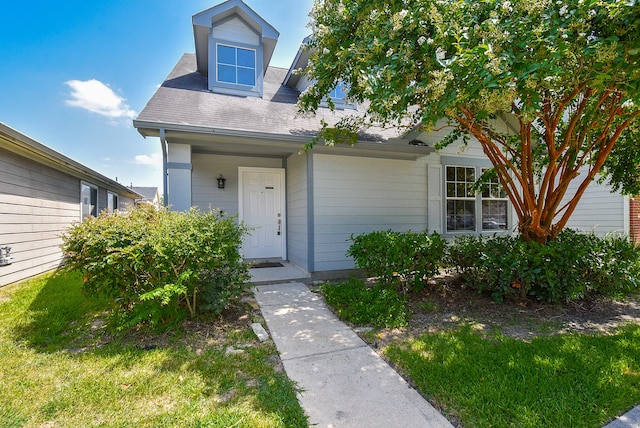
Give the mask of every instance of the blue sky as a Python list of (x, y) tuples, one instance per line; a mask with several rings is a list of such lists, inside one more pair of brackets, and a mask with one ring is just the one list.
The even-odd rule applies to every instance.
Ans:
[[(132, 122), (184, 52), (194, 52), (191, 16), (222, 2), (197, 0), (63, 0), (59, 1), (39, 0), (28, 2), (12, 1), (2, 5), (3, 22), (0, 26), (0, 121), (30, 137), (99, 172), (126, 185), (162, 187), (161, 147), (157, 138), (144, 139), (132, 126)], [(310, 31), (306, 26), (313, 0), (244, 0), (247, 4), (281, 33), (271, 64), (288, 69), (302, 40)]]

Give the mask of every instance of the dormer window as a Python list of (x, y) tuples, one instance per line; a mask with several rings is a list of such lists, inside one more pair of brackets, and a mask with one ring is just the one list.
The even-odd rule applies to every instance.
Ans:
[(347, 88), (345, 84), (341, 81), (336, 85), (336, 87), (330, 92), (329, 96), (336, 102), (343, 102), (344, 104), (344, 101), (347, 95)]
[[(327, 98), (330, 98), (336, 109), (353, 109), (357, 108), (356, 104), (352, 101), (348, 99), (348, 90), (349, 88), (347, 84), (340, 80), (336, 85), (329, 93)], [(323, 102), (320, 106), (328, 106), (328, 102)]]
[(220, 44), (217, 44), (217, 81), (225, 83), (243, 85), (252, 87), (256, 85), (256, 51), (253, 49), (248, 49)]
[(227, 0), (192, 17), (197, 67), (198, 72), (207, 77), (207, 88), (213, 92), (241, 96), (252, 96), (261, 97), (263, 93), (264, 76), (267, 70), (279, 36), (279, 32), (241, 0)]

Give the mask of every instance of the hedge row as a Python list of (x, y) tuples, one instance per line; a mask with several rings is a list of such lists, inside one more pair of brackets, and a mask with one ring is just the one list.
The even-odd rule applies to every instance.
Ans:
[(557, 239), (545, 245), (524, 241), (518, 236), (496, 236), (492, 237), (470, 236), (459, 237), (449, 244), (438, 234), (384, 231), (352, 236), (348, 254), (354, 258), (356, 265), (387, 284), (396, 284), (404, 291), (424, 287), (428, 279), (437, 273), (441, 267), (455, 269), (465, 284), (482, 292), (489, 292), (497, 302), (509, 298), (532, 298), (552, 302), (580, 299), (595, 293), (618, 295), (637, 290), (640, 283), (640, 249), (621, 236), (598, 237), (593, 234), (584, 234), (568, 229), (560, 234)]

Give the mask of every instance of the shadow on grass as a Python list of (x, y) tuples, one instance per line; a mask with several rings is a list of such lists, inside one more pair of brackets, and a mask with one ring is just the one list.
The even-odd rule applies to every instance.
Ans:
[[(225, 350), (229, 343), (219, 343), (206, 349), (196, 349), (184, 341), (180, 331), (172, 332), (170, 341), (163, 335), (166, 345), (145, 348), (121, 335), (109, 335), (105, 322), (111, 308), (109, 299), (96, 298), (82, 293), (82, 277), (78, 273), (62, 271), (29, 284), (16, 292), (22, 295), (12, 303), (12, 311), (19, 312), (11, 329), (13, 338), (41, 354), (49, 354), (54, 359), (64, 355), (78, 365), (91, 361), (99, 367), (99, 371), (107, 370), (109, 377), (121, 372), (134, 372), (136, 385), (143, 385), (151, 391), (172, 388), (176, 391), (181, 391), (183, 379), (196, 379), (202, 386), (188, 392), (196, 401), (214, 396), (223, 398), (214, 412), (198, 416), (199, 426), (233, 425), (247, 416), (237, 412), (237, 403), (250, 402), (254, 411), (271, 415), (288, 427), (307, 427), (307, 420), (297, 400), (295, 386), (284, 373), (276, 371), (269, 360), (276, 352), (273, 345), (257, 345), (247, 348), (242, 355), (226, 355)], [(149, 333), (143, 343), (156, 343), (159, 336)], [(255, 340), (246, 327), (244, 335), (247, 341)], [(173, 387), (167, 379), (176, 379)], [(146, 360), (146, 366), (139, 365)]]
[(428, 396), (433, 396), (439, 404), (460, 419), (465, 426), (488, 427), (512, 426), (525, 427), (554, 426), (600, 426), (640, 402), (640, 325), (628, 325), (609, 335), (568, 334), (560, 336), (536, 338), (529, 342), (510, 338), (500, 335), (485, 337), (467, 325), (451, 331), (424, 335), (412, 341), (389, 347), (386, 353), (418, 386)]
[(37, 292), (24, 312), (24, 318), (27, 322), (18, 322), (14, 328), (15, 336), (26, 342), (32, 348), (40, 352), (54, 352), (64, 349), (73, 341), (78, 339), (78, 334), (82, 334), (85, 329), (90, 334), (90, 327), (86, 328), (88, 323), (104, 318), (105, 313), (111, 308), (108, 300), (85, 295), (82, 291), (82, 279), (80, 273), (59, 271), (54, 274), (42, 277), (43, 285), (39, 279), (24, 284), (34, 284), (40, 285), (39, 290), (36, 285), (31, 289), (20, 290), (26, 293)]

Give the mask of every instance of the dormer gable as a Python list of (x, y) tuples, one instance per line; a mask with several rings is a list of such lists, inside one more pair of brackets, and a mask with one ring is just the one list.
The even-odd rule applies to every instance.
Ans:
[(241, 0), (229, 0), (192, 16), (198, 73), (208, 76), (208, 87), (210, 91), (240, 95), (262, 96), (263, 79), (276, 45), (280, 33)]
[[(307, 67), (310, 57), (310, 52), (307, 45), (310, 40), (311, 36), (307, 36), (303, 41), (285, 78), (283, 84), (302, 93), (313, 83), (302, 71)], [(329, 95), (335, 108), (340, 109), (357, 109), (357, 104), (348, 99), (348, 88), (342, 81), (336, 83)], [(320, 106), (328, 107), (326, 99)]]
[(309, 51), (306, 46), (312, 36), (307, 36), (302, 42), (298, 50), (291, 66), (287, 74), (283, 83), (284, 85), (302, 92), (309, 86), (309, 82), (306, 76), (300, 72), (307, 66), (309, 59)]

